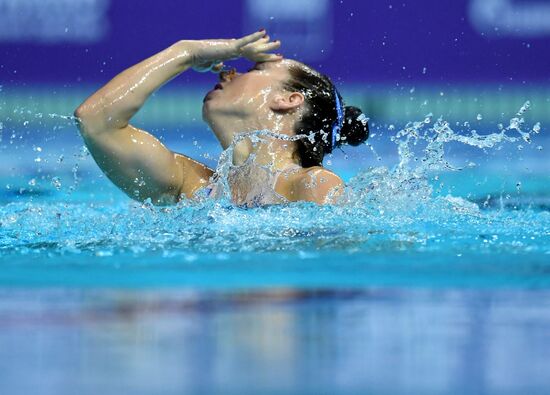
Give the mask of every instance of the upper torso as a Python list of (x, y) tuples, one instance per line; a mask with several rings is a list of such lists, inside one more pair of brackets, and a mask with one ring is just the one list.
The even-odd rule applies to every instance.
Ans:
[[(239, 166), (232, 166), (225, 176), (225, 180), (219, 180), (224, 176), (218, 174), (214, 176), (215, 181), (206, 189), (209, 197), (220, 198), (224, 195), (230, 197), (232, 202), (238, 206), (253, 207), (304, 200), (314, 201), (321, 204), (329, 202), (326, 198), (334, 180), (341, 183), (340, 178), (333, 173), (320, 167), (306, 169), (295, 163), (281, 169), (272, 169), (268, 166), (258, 165), (252, 162)], [(327, 182), (327, 174), (331, 180)]]
[[(304, 169), (298, 165), (292, 165), (285, 168), (275, 170), (260, 168), (253, 166), (249, 168), (241, 169), (230, 173), (229, 177), (232, 187), (232, 197), (234, 202), (238, 205), (255, 206), (272, 204), (287, 203), (294, 200), (291, 195), (292, 191), (292, 183), (293, 179), (303, 173)], [(256, 182), (249, 182), (254, 179)]]

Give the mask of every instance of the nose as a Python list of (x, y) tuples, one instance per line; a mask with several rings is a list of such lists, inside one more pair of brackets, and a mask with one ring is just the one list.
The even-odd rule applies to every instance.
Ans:
[(228, 82), (232, 80), (235, 76), (239, 74), (240, 73), (237, 73), (235, 68), (232, 68), (231, 70), (225, 71), (220, 72), (219, 75), (220, 81), (224, 82)]

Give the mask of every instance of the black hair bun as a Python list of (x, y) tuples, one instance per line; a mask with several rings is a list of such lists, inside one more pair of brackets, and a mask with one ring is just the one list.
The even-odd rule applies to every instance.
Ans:
[(349, 145), (356, 146), (366, 141), (369, 136), (369, 132), (368, 119), (359, 108), (352, 106), (346, 106), (344, 110), (344, 119), (342, 128), (340, 131), (340, 139), (336, 142), (336, 146), (347, 144)]

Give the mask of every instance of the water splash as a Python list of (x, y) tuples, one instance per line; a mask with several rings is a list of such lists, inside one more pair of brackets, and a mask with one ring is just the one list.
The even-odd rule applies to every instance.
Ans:
[[(73, 179), (67, 182), (55, 177), (50, 180), (54, 195), (7, 203), (2, 209), (0, 219), (0, 254), (48, 254), (52, 256), (82, 254), (104, 258), (124, 254), (143, 258), (156, 251), (168, 260), (180, 256), (185, 259), (197, 256), (216, 260), (219, 254), (259, 252), (345, 251), (364, 255), (403, 251), (438, 252), (444, 255), (488, 252), (549, 254), (550, 246), (543, 240), (550, 235), (550, 218), (548, 210), (524, 207), (520, 210), (507, 210), (504, 203), (501, 210), (490, 210), (498, 196), (489, 196), (482, 202), (470, 201), (463, 197), (437, 195), (430, 180), (445, 171), (458, 172), (466, 166), (451, 163), (445, 151), (449, 143), (457, 143), (484, 150), (496, 149), (504, 143), (530, 143), (532, 133), (540, 133), (540, 124), (529, 128), (525, 124), (524, 115), (530, 106), (527, 102), (510, 121), (508, 125), (492, 133), (481, 135), (474, 131), (466, 135), (455, 132), (446, 121), (429, 114), (423, 120), (409, 123), (392, 137), (400, 158), (394, 167), (378, 166), (362, 170), (347, 183), (345, 196), (337, 204), (324, 206), (308, 203), (269, 206), (252, 209), (243, 209), (232, 204), (228, 176), (232, 168), (253, 163), (257, 157), (250, 155), (243, 164), (233, 164), (233, 155), (236, 145), (248, 138), (253, 146), (274, 139), (292, 141), (312, 135), (290, 137), (267, 131), (240, 134), (220, 158), (214, 182), (224, 191), (220, 199), (199, 199), (195, 201), (182, 201), (175, 207), (157, 208), (148, 202), (136, 203), (104, 196), (91, 185), (80, 181), (78, 161), (87, 159), (89, 154), (85, 149), (75, 154), (77, 166), (71, 163)], [(72, 192), (71, 201), (54, 193), (66, 184)], [(257, 167), (267, 172), (273, 163), (266, 163)], [(518, 195), (524, 188), (519, 181), (516, 185)], [(59, 156), (58, 164), (66, 164)]]

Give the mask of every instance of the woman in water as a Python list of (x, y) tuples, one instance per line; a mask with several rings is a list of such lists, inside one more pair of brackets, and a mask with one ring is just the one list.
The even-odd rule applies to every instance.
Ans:
[[(142, 107), (149, 96), (162, 85), (188, 69), (219, 72), (220, 82), (203, 98), (203, 117), (225, 150), (234, 142), (231, 168), (226, 177), (234, 204), (250, 206), (310, 200), (319, 204), (330, 203), (343, 192), (343, 182), (336, 174), (322, 167), (323, 156), (342, 144), (358, 145), (368, 137), (367, 120), (358, 108), (342, 106), (342, 99), (329, 79), (304, 64), (268, 52), (280, 47), (280, 41), (271, 41), (263, 30), (242, 38), (229, 40), (186, 40), (177, 42), (168, 48), (122, 72), (91, 96), (75, 111), (80, 131), (92, 156), (109, 179), (132, 198), (142, 201), (149, 198), (156, 205), (173, 204), (184, 198), (196, 198), (201, 192), (210, 197), (219, 196), (221, 187), (216, 181), (218, 175), (210, 168), (188, 157), (170, 150), (152, 135), (129, 124), (130, 119)], [(252, 69), (243, 74), (223, 71), (223, 61), (243, 57), (256, 63)], [(264, 129), (271, 132), (254, 140), (249, 133)]]

